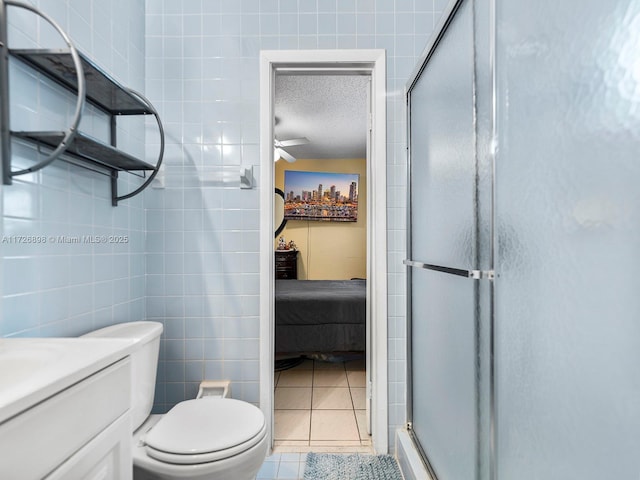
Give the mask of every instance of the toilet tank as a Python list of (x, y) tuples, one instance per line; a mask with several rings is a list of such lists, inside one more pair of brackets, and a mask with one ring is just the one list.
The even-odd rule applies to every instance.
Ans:
[(160, 339), (163, 329), (162, 323), (147, 321), (134, 322), (117, 324), (87, 333), (84, 337), (125, 338), (135, 340), (135, 346), (130, 356), (132, 372), (131, 399), (132, 427), (134, 431), (144, 422), (151, 412), (153, 406), (158, 360)]

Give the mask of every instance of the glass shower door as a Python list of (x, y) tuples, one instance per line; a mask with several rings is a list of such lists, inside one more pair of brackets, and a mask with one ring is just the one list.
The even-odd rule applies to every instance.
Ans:
[(423, 68), (408, 92), (410, 151), (409, 189), (410, 193), (408, 259), (405, 263), (408, 267), (409, 367), (409, 412), (410, 432), (433, 474), (440, 479), (474, 479), (478, 477), (478, 421), (477, 303), (478, 287), (475, 278), (477, 229), (476, 206), (476, 166), (474, 122), (474, 91), (473, 18), (471, 1), (463, 1), (439, 41), (425, 61)]
[(497, 412), (496, 419), (496, 476), (499, 480), (568, 479), (640, 479), (640, 300), (640, 158), (640, 66), (639, 41), (640, 3), (631, 0), (513, 1), (498, 1), (496, 16), (499, 154), (496, 163), (496, 232), (500, 247), (497, 258), (495, 355)]
[(640, 479), (640, 303), (638, 271), (640, 264), (640, 74), (638, 49), (640, 4), (631, 0), (597, 1), (460, 0), (453, 7), (408, 91), (410, 145), (408, 257), (409, 429), (433, 474), (441, 480), (496, 479)]

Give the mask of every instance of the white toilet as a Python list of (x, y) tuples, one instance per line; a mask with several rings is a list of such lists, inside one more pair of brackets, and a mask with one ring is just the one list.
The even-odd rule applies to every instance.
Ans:
[(163, 328), (161, 323), (140, 321), (115, 325), (91, 332), (84, 336), (137, 339), (137, 349), (131, 354), (132, 376), (132, 415), (134, 480), (169, 479), (218, 480), (254, 480), (264, 460), (267, 450), (267, 428), (264, 416), (258, 408), (244, 401), (206, 396), (202, 398), (180, 402), (164, 415), (150, 415), (153, 404), (160, 338)]

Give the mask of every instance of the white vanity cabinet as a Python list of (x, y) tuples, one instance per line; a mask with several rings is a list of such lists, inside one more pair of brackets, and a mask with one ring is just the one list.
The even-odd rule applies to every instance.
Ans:
[[(21, 357), (27, 365), (30, 357), (39, 359), (34, 362), (35, 370), (31, 376), (22, 377), (9, 384), (7, 390), (0, 390), (0, 478), (20, 480), (52, 479), (67, 480), (130, 480), (132, 476), (130, 403), (131, 370), (127, 342), (97, 339), (36, 339), (48, 343), (46, 347), (39, 349), (25, 340), (21, 354), (20, 345), (11, 345), (12, 353), (3, 348), (9, 340), (0, 340), (0, 382), (4, 376), (11, 375), (9, 365)], [(52, 340), (64, 340), (61, 345), (49, 347)]]

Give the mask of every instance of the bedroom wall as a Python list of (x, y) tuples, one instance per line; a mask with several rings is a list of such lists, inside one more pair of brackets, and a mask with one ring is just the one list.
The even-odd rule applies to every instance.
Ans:
[[(355, 278), (366, 278), (366, 244), (367, 220), (366, 159), (300, 159), (292, 164), (281, 160), (276, 163), (275, 174), (275, 185), (284, 191), (284, 170), (323, 172), (356, 173), (360, 175), (358, 187), (358, 221), (346, 223), (290, 220), (281, 234), (287, 241), (294, 240), (299, 251), (298, 258), (298, 278), (309, 280), (337, 280)], [(274, 247), (277, 243), (275, 238)]]

